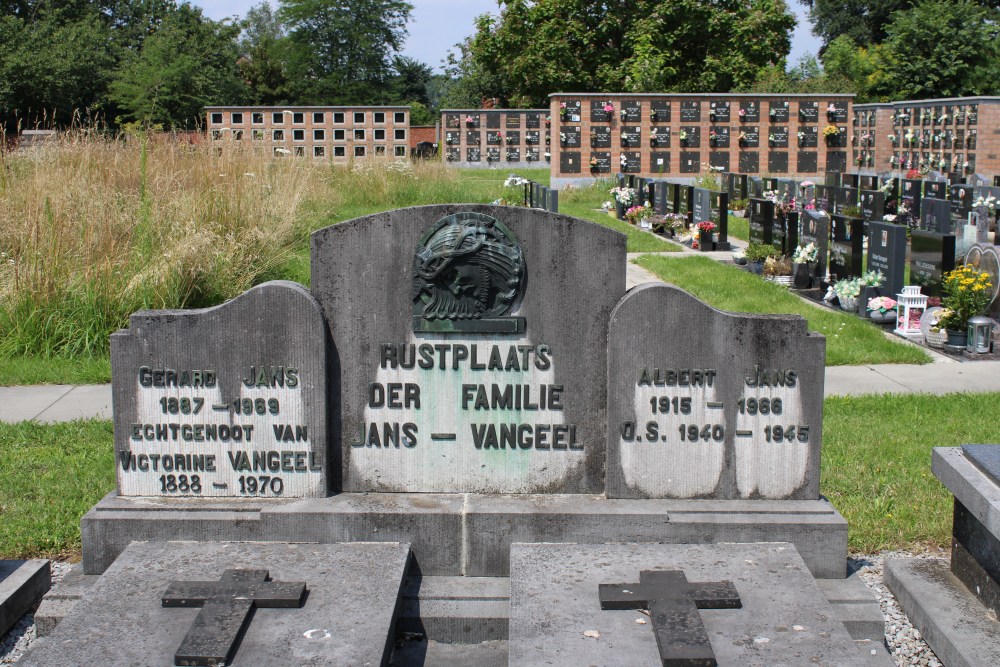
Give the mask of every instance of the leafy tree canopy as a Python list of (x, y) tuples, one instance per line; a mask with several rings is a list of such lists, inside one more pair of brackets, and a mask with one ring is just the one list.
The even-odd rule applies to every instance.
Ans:
[(460, 80), (449, 93), (449, 101), (478, 104), (481, 97), (496, 97), (513, 106), (542, 106), (551, 92), (580, 90), (721, 92), (754, 82), (760, 69), (772, 64), (783, 65), (790, 48), (790, 32), (796, 21), (784, 0), (538, 0), (497, 0), (502, 10), (499, 17), (484, 15), (478, 19), (476, 33), (461, 47), (460, 54), (452, 57), (451, 72)]

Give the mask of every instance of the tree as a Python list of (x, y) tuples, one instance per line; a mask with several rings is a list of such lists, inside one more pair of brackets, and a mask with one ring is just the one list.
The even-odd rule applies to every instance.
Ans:
[(401, 50), (412, 6), (399, 0), (281, 0), (278, 15), (288, 28), (291, 48), (289, 55), (289, 76), (298, 101), (309, 104), (370, 103), (385, 94), (385, 86), (392, 74), (393, 57)]
[(452, 91), (467, 98), (496, 97), (515, 106), (544, 105), (550, 92), (578, 90), (721, 92), (754, 82), (760, 69), (773, 63), (782, 66), (790, 47), (789, 32), (796, 23), (784, 0), (568, 0), (499, 0), (502, 9), (499, 19), (488, 15), (478, 18), (476, 34), (462, 47), (461, 57), (453, 57), (451, 71), (460, 80)]
[[(798, 0), (811, 9), (809, 13), (814, 33), (822, 38), (824, 51), (838, 36), (847, 35), (856, 45), (865, 46), (884, 42), (888, 36), (887, 27), (892, 21), (892, 15), (898, 11), (908, 10), (917, 4), (917, 0)], [(975, 4), (989, 8), (1000, 8), (1000, 0), (978, 0)]]
[(394, 73), (390, 82), (389, 90), (392, 102), (418, 102), (426, 107), (430, 105), (428, 87), (433, 76), (432, 67), (414, 59), (398, 55), (394, 60), (393, 69)]
[(164, 18), (155, 32), (144, 40), (141, 51), (129, 57), (117, 73), (110, 87), (110, 97), (122, 110), (124, 118), (145, 124), (160, 124), (166, 127), (193, 127), (201, 118), (201, 111), (204, 106), (218, 103), (235, 104), (242, 102), (246, 92), (238, 74), (236, 38), (240, 28), (231, 24), (204, 19), (200, 9), (184, 3), (178, 6)]
[(95, 106), (102, 97), (114, 62), (106, 47), (108, 34), (95, 11), (75, 18), (59, 10), (42, 12), (25, 18), (11, 15), (0, 17), (0, 122), (12, 129), (18, 119), (30, 125), (40, 121), (42, 116), (56, 123), (68, 123), (75, 111)]
[(427, 106), (420, 102), (415, 101), (410, 104), (411, 111), (410, 114), (410, 122), (411, 126), (434, 126), (441, 116), (433, 114)]
[(249, 99), (252, 103), (262, 105), (273, 105), (289, 102), (290, 95), (286, 63), (288, 44), (285, 28), (275, 12), (267, 2), (262, 2), (259, 6), (251, 7), (241, 25), (239, 70), (249, 90)]
[(922, 0), (910, 10), (895, 12), (886, 30), (888, 36), (884, 45), (884, 77), (880, 91), (892, 99), (917, 99), (997, 94), (1000, 89), (1000, 51), (997, 46), (999, 12), (971, 0)]

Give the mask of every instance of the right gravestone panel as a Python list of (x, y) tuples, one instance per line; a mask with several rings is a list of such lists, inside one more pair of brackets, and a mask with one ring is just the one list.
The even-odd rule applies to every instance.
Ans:
[(641, 286), (630, 291), (613, 311), (609, 328), (608, 442), (607, 491), (608, 498), (813, 499), (819, 498), (819, 467), (822, 432), (825, 338), (807, 332), (805, 319), (795, 316), (735, 314), (716, 310), (675, 286), (658, 284)]

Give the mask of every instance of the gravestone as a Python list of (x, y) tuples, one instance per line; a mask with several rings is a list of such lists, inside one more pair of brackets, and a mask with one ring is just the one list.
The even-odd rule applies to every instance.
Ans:
[[(141, 311), (131, 316), (129, 329), (111, 335), (116, 470), (119, 496), (198, 497), (324, 497), (332, 487), (328, 472), (330, 442), (327, 427), (327, 363), (324, 320), (318, 304), (309, 291), (296, 283), (272, 282), (254, 288), (228, 303), (209, 309), (177, 311)], [(238, 345), (232, 344), (232, 331), (244, 332)]]
[(832, 242), (830, 247), (829, 270), (831, 279), (835, 280), (856, 277), (862, 275), (863, 267), (864, 226), (862, 219), (834, 214), (831, 218)]
[[(607, 494), (609, 498), (817, 499), (819, 495), (819, 456), (822, 439), (822, 419), (824, 338), (808, 334), (804, 318), (736, 315), (715, 310), (676, 287), (659, 284), (638, 286), (614, 309), (610, 324)], [(680, 348), (674, 344), (683, 331), (698, 330), (700, 345)]]
[(748, 222), (750, 243), (769, 245), (773, 242), (773, 235), (775, 212), (775, 204), (769, 200), (750, 198), (750, 216)]
[[(601, 665), (731, 665), (867, 665), (863, 650), (856, 646), (814, 580), (804, 572), (801, 559), (790, 544), (683, 545), (629, 544), (584, 545), (552, 544), (514, 544), (511, 557), (510, 640), (510, 667)], [(681, 569), (687, 582), (731, 582), (731, 586), (699, 591), (697, 584), (670, 589), (665, 605), (676, 609), (667, 623), (666, 640), (674, 639), (673, 648), (699, 649), (690, 662), (669, 662), (657, 642), (657, 629), (662, 626), (652, 607), (648, 617), (631, 608), (601, 609), (601, 585), (639, 581), (642, 572), (651, 572), (653, 577)], [(678, 621), (683, 600), (699, 592), (707, 593), (699, 610), (686, 609), (684, 614), (693, 624)], [(687, 642), (678, 642), (677, 632), (698, 630), (703, 623), (705, 634), (695, 633)], [(730, 602), (730, 608), (710, 609), (712, 599)], [(639, 596), (645, 588), (625, 587)], [(742, 606), (733, 609), (734, 591)], [(622, 590), (616, 598), (630, 596)]]
[(886, 222), (868, 222), (868, 271), (879, 271), (885, 278), (882, 287), (885, 294), (894, 297), (903, 291), (904, 275), (906, 268), (906, 227)]
[(708, 189), (696, 187), (692, 189), (692, 206), (691, 206), (693, 222), (696, 224), (703, 221), (712, 221), (712, 194)]
[(954, 230), (951, 203), (946, 200), (929, 197), (925, 197), (922, 202), (921, 206), (920, 221), (920, 229), (927, 231), (933, 231), (943, 234), (951, 234)]
[[(282, 664), (335, 665), (359, 664), (387, 665), (395, 637), (394, 628), (398, 602), (409, 555), (408, 544), (304, 544), (145, 542), (130, 545), (43, 642), (37, 643), (21, 661), (26, 666), (87, 665), (143, 665), (161, 667), (185, 664), (277, 665)], [(193, 601), (190, 608), (179, 608), (172, 591), (193, 592), (197, 582), (215, 582), (233, 569), (266, 570), (273, 582), (302, 582), (309, 591), (301, 605), (290, 603), (288, 608), (259, 608), (244, 620), (246, 603), (229, 598), (239, 620), (247, 621), (242, 633), (231, 634), (232, 613), (221, 600), (203, 607)], [(232, 661), (174, 660), (187, 635), (204, 654), (215, 636), (234, 651)], [(258, 608), (269, 604), (253, 592), (267, 593), (266, 587), (243, 581), (230, 586), (236, 597), (258, 597)], [(217, 610), (219, 615), (204, 614)]]
[(882, 221), (884, 214), (884, 195), (881, 191), (875, 190), (861, 190), (860, 195), (860, 206), (862, 219), (867, 222), (876, 221)]
[(943, 274), (955, 268), (956, 237), (951, 234), (941, 234), (937, 232), (916, 229), (911, 231), (910, 283), (921, 287), (922, 293), (929, 296), (940, 296)]
[(803, 210), (800, 228), (800, 245), (816, 244), (817, 252), (817, 260), (815, 270), (812, 277), (821, 280), (827, 275), (827, 266), (830, 238), (830, 216), (825, 210), (817, 209)]
[(989, 244), (975, 244), (967, 252), (964, 259), (964, 264), (973, 267), (977, 270), (988, 274), (992, 287), (990, 291), (990, 301), (984, 314), (995, 319), (1000, 319), (1000, 256), (997, 246)]
[(950, 185), (948, 194), (951, 205), (951, 214), (961, 219), (966, 219), (971, 212), (974, 199), (974, 192), (975, 188), (971, 185)]
[[(556, 215), (546, 216), (544, 225), (532, 224), (537, 214), (504, 208), (505, 223), (490, 215), (491, 208), (428, 206), (379, 214), (319, 230), (313, 234), (312, 291), (323, 310), (341, 321), (329, 330), (340, 359), (352, 361), (338, 366), (342, 420), (334, 441), (341, 453), (345, 492), (426, 492), (535, 493), (558, 487), (563, 493), (599, 493), (603, 484), (605, 390), (603, 378), (603, 332), (600, 326), (624, 291), (623, 239), (603, 228)], [(561, 295), (580, 290), (588, 295), (588, 310), (569, 307), (557, 315), (550, 311)], [(381, 269), (362, 281), (357, 279), (359, 267), (379, 265)], [(562, 261), (567, 257), (593, 257), (585, 264)], [(557, 267), (540, 276), (531, 278), (542, 267)]]

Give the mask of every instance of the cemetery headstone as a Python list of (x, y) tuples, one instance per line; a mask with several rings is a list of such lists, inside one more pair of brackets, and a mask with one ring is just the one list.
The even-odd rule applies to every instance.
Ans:
[(934, 231), (943, 234), (948, 234), (953, 232), (954, 228), (952, 217), (952, 212), (951, 203), (946, 200), (929, 197), (925, 197), (921, 205), (920, 224), (920, 228), (926, 231)]
[(882, 287), (885, 294), (894, 297), (901, 292), (904, 285), (904, 274), (906, 265), (907, 229), (902, 226), (873, 220), (869, 223), (868, 239), (867, 270), (880, 272), (886, 277)]
[(775, 214), (775, 206), (773, 202), (768, 200), (750, 198), (750, 216), (748, 222), (750, 243), (770, 245), (773, 241), (773, 233)]
[(943, 274), (955, 268), (956, 237), (951, 234), (942, 234), (938, 232), (916, 229), (911, 231), (910, 283), (921, 287), (921, 292), (929, 296), (940, 296)]
[[(613, 312), (610, 323), (607, 496), (614, 498), (746, 498), (817, 499), (819, 492), (819, 456), (822, 438), (823, 337), (807, 333), (805, 320), (795, 317), (774, 318), (726, 313), (713, 309), (677, 287), (651, 284), (634, 288)], [(681, 331), (693, 328), (703, 333), (702, 342), (691, 349), (673, 345)]]
[(829, 270), (832, 279), (836, 280), (861, 276), (863, 268), (864, 225), (862, 219), (834, 214), (831, 218), (832, 234), (833, 240), (830, 247)]
[[(339, 365), (342, 417), (336, 440), (341, 449), (344, 491), (536, 493), (557, 487), (566, 493), (600, 493), (603, 487), (605, 388), (601, 355), (606, 335), (599, 324), (624, 292), (624, 237), (600, 227), (557, 215), (515, 208), (427, 206), (383, 213), (325, 228), (312, 234), (312, 291), (324, 311), (331, 314), (330, 333), (340, 359), (353, 361)], [(553, 317), (552, 304), (577, 289), (588, 295), (589, 309), (570, 308)], [(359, 267), (376, 265), (382, 270), (359, 281)], [(597, 256), (585, 265), (564, 261), (565, 257)]]
[(860, 206), (862, 219), (867, 222), (874, 221), (882, 221), (884, 214), (884, 195), (881, 191), (875, 190), (862, 190), (860, 193)]
[(827, 273), (827, 262), (829, 250), (830, 234), (830, 215), (824, 210), (818, 209), (803, 210), (800, 227), (800, 244), (805, 245), (812, 243), (817, 247), (817, 260), (815, 270), (812, 276), (815, 279), (823, 279)]
[(949, 188), (949, 199), (951, 203), (951, 214), (965, 220), (972, 210), (972, 206), (974, 199), (974, 194), (975, 188), (970, 185), (951, 185)]
[[(334, 480), (328, 478), (330, 444), (327, 426), (327, 364), (325, 324), (319, 305), (307, 289), (295, 283), (274, 282), (261, 285), (222, 305), (200, 310), (170, 311), (140, 311), (130, 318), (130, 327), (111, 336), (116, 468), (120, 496), (199, 497), (322, 497), (328, 494)], [(230, 331), (246, 332), (238, 346), (231, 343)]]

